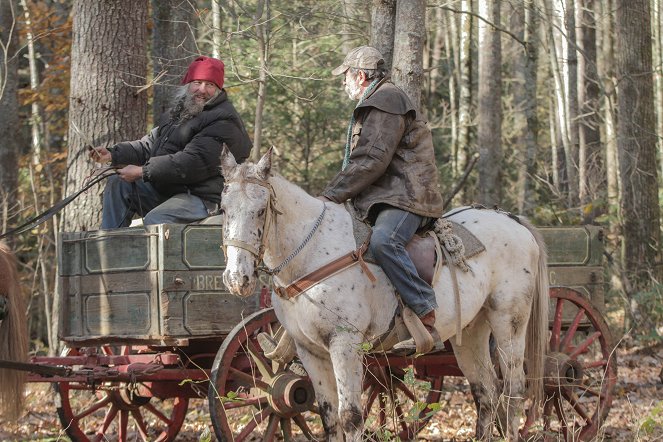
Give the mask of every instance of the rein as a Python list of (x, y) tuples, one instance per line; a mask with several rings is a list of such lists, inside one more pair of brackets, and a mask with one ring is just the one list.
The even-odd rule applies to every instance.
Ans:
[(48, 209), (18, 226), (0, 235), (0, 239), (17, 234), (23, 233), (32, 229), (48, 220), (70, 203), (81, 194), (87, 190), (115, 173), (114, 171), (111, 173), (105, 173), (105, 172), (91, 180), (79, 190), (56, 203)]

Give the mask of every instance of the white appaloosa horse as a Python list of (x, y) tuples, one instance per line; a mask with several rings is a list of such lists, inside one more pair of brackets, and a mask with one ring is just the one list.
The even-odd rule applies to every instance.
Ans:
[[(468, 259), (469, 272), (456, 271), (462, 302), (462, 345), (454, 348), (458, 363), (469, 382), (478, 409), (477, 438), (491, 438), (495, 416), (499, 417), (505, 436), (514, 441), (518, 436), (518, 420), (526, 389), (523, 362), (527, 360), (529, 397), (539, 398), (542, 393), (543, 366), (548, 330), (547, 308), (548, 292), (545, 248), (540, 234), (522, 218), (518, 222), (499, 211), (468, 209), (449, 216), (451, 220), (464, 225), (485, 245), (486, 251)], [(221, 206), (224, 213), (223, 239), (226, 252), (225, 284), (234, 294), (244, 297), (252, 295), (257, 279), (257, 267), (262, 257), (267, 266), (281, 270), (274, 278), (274, 285), (283, 287), (358, 247), (353, 236), (351, 217), (343, 205), (322, 202), (280, 176), (271, 173), (271, 150), (256, 164), (237, 165), (232, 155), (225, 148), (221, 160), (225, 183)], [(363, 358), (362, 344), (386, 332), (397, 310), (397, 294), (377, 265), (368, 266), (377, 279), (373, 284), (358, 264), (317, 283), (300, 295), (289, 299), (273, 296), (272, 300), (278, 319), (296, 343), (297, 352), (313, 383), (321, 416), (329, 441), (356, 441), (361, 439), (363, 427), (361, 405)], [(456, 319), (453, 294), (450, 270), (445, 266), (434, 285), (439, 306), (436, 327), (443, 340), (454, 335)], [(498, 380), (489, 352), (489, 337), (492, 332), (495, 338), (503, 382)]]
[[(26, 305), (25, 300), (20, 290), (19, 281), (15, 258), (10, 249), (4, 242), (0, 241), (0, 360), (7, 360), (15, 362), (24, 362), (27, 357), (28, 349), (28, 335), (26, 325)], [(25, 376), (24, 372), (11, 369), (0, 369), (0, 415), (11, 420), (18, 418), (23, 406), (23, 391)]]

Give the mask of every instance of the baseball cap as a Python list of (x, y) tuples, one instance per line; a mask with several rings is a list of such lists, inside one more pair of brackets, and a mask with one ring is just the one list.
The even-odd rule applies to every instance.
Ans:
[(345, 73), (349, 68), (370, 69), (377, 69), (380, 65), (384, 63), (384, 60), (381, 53), (376, 49), (370, 46), (360, 46), (350, 51), (346, 56), (342, 64), (333, 70), (332, 71), (332, 75), (339, 75)]

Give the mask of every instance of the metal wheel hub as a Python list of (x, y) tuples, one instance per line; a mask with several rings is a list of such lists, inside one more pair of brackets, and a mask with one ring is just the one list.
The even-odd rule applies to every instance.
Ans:
[(291, 373), (281, 373), (274, 377), (270, 383), (270, 389), (268, 397), (268, 401), (277, 413), (284, 417), (291, 417), (297, 414), (313, 409), (315, 397), (313, 388), (309, 379), (297, 376)]
[(546, 358), (544, 379), (545, 389), (547, 393), (553, 393), (562, 389), (581, 386), (584, 374), (584, 370), (581, 365), (577, 360), (570, 358), (568, 354), (558, 352), (548, 354)]

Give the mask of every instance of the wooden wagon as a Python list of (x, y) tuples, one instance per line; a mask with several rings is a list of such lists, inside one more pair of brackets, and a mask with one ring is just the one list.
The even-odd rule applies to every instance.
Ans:
[[(254, 296), (244, 301), (229, 294), (222, 283), (223, 256), (220, 250), (221, 228), (217, 225), (166, 225), (64, 234), (60, 238), (59, 268), (62, 303), (60, 310), (60, 337), (68, 347), (62, 357), (33, 357), (32, 382), (52, 382), (58, 395), (57, 410), (62, 426), (72, 440), (175, 440), (186, 417), (189, 399), (207, 397), (214, 431), (219, 440), (268, 440), (319, 439), (324, 432), (316, 412), (313, 388), (297, 359), (280, 364), (266, 358), (257, 338), (260, 333), (267, 333), (277, 341), (282, 331), (270, 304), (269, 278)], [(523, 437), (551, 435), (568, 440), (588, 440), (596, 435), (609, 410), (616, 381), (616, 364), (610, 332), (603, 318), (602, 229), (590, 227), (542, 228), (549, 250), (551, 334), (545, 381), (546, 401), (542, 407), (530, 407), (522, 428)], [(413, 359), (366, 351), (363, 411), (368, 430), (381, 439), (414, 439), (440, 406), (444, 377), (462, 376), (448, 342), (445, 350)]]

